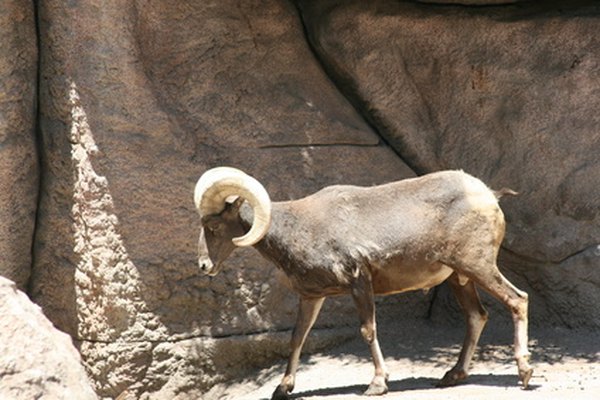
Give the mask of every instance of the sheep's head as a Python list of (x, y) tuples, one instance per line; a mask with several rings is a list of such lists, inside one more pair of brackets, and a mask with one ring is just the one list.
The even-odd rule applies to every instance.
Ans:
[[(219, 272), (223, 261), (227, 258), (236, 247), (252, 246), (258, 242), (265, 236), (270, 225), (271, 211), (271, 204), (268, 194), (262, 185), (254, 178), (237, 169), (229, 167), (218, 167), (205, 172), (198, 181), (195, 188), (194, 199), (196, 207), (201, 216), (202, 228), (199, 239), (198, 250), (198, 261), (200, 269), (207, 274), (214, 276)], [(246, 233), (240, 217), (240, 208), (244, 201), (248, 201), (254, 213), (251, 229)]]

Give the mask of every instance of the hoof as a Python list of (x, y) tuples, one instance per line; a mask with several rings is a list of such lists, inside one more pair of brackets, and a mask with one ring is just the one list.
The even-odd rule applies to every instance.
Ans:
[(528, 389), (529, 381), (531, 379), (533, 372), (533, 368), (530, 367), (528, 370), (523, 371), (519, 371), (519, 379), (522, 384), (522, 388), (524, 389)]
[(436, 385), (438, 387), (447, 387), (454, 386), (467, 379), (468, 375), (465, 371), (452, 369), (447, 372), (444, 376)]
[(280, 385), (275, 390), (272, 395), (271, 400), (289, 400), (289, 395), (286, 389)]
[(385, 394), (388, 392), (388, 388), (386, 382), (386, 380), (382, 377), (375, 377), (371, 383), (368, 388), (364, 393), (365, 396), (377, 396)]
[(529, 381), (532, 376), (533, 372), (533, 368), (529, 365), (529, 355), (517, 358), (517, 363), (519, 380), (522, 384), (522, 389), (528, 389)]

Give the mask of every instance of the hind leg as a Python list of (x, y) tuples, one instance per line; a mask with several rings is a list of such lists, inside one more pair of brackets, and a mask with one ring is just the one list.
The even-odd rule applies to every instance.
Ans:
[(478, 342), (482, 332), (488, 319), (488, 314), (481, 302), (474, 283), (472, 280), (461, 282), (457, 273), (454, 273), (448, 281), (455, 296), (465, 317), (467, 328), (462, 349), (457, 362), (455, 366), (447, 372), (444, 376), (438, 383), (438, 387), (443, 387), (455, 385), (468, 377), (468, 370)]
[(467, 275), (481, 287), (501, 302), (511, 311), (514, 327), (514, 346), (515, 358), (518, 366), (519, 380), (522, 382), (523, 388), (527, 388), (528, 384), (533, 372), (533, 368), (529, 364), (530, 353), (528, 349), (528, 294), (518, 289), (502, 275), (494, 262), (491, 268), (481, 268), (477, 270), (470, 269)]

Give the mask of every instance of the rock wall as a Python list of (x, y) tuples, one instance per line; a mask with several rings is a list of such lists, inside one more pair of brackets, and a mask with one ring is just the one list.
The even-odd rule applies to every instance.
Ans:
[[(509, 223), (504, 246), (510, 268), (521, 286), (534, 293), (553, 293), (542, 301), (534, 294), (534, 319), (563, 321), (567, 314), (570, 325), (597, 326), (600, 316), (596, 307), (572, 307), (573, 298), (599, 300), (600, 269), (592, 267), (600, 262), (600, 123), (600, 97), (593, 95), (600, 92), (600, 41), (596, 33), (600, 16), (600, 8), (593, 2), (565, 5), (531, 4), (515, 6), (487, 7), (424, 6), (408, 2), (372, 1), (330, 1), (321, 2), (298, 1), (313, 47), (334, 79), (385, 139), (389, 141), (406, 162), (421, 173), (457, 167), (478, 176), (493, 187), (512, 187), (521, 195), (501, 202)], [(577, 290), (557, 293), (553, 278), (557, 271), (570, 271), (565, 278)]]
[[(330, 183), (346, 182), (369, 185), (414, 175), (411, 171), (362, 119), (323, 72), (304, 39), (303, 28), (293, 5), (280, 1), (254, 2), (186, 2), (178, 3), (113, 0), (100, 3), (90, 0), (73, 4), (55, 1), (40, 1), (41, 62), (40, 121), (44, 155), (42, 191), (37, 231), (32, 296), (58, 326), (79, 341), (83, 357), (101, 397), (116, 397), (123, 393), (136, 397), (164, 398), (172, 387), (186, 387), (195, 392), (207, 389), (213, 381), (237, 375), (230, 366), (246, 361), (241, 352), (224, 352), (212, 337), (237, 337), (238, 347), (256, 346), (239, 335), (273, 332), (261, 350), (272, 357), (281, 355), (281, 332), (292, 328), (297, 298), (278, 283), (275, 270), (251, 250), (241, 251), (222, 275), (212, 280), (198, 273), (195, 248), (200, 223), (192, 201), (193, 187), (203, 170), (223, 163), (240, 167), (263, 181), (274, 199), (298, 198)], [(348, 298), (328, 303), (319, 327), (341, 327), (356, 320)], [(330, 330), (318, 343), (345, 337), (344, 331)]]
[(23, 0), (5, 0), (0, 15), (0, 91), (0, 251), (2, 262), (0, 266), (0, 274), (16, 282), (19, 288), (23, 290), (27, 287), (31, 269), (31, 244), (34, 231), (38, 183), (38, 157), (36, 152), (35, 127), (37, 75), (37, 44), (33, 5), (31, 1)]
[[(52, 322), (78, 342), (85, 366), (100, 397), (128, 399), (197, 398), (214, 383), (240, 375), (285, 353), (297, 301), (278, 281), (278, 272), (251, 250), (239, 250), (219, 276), (211, 279), (200, 275), (194, 258), (199, 222), (192, 200), (193, 185), (204, 170), (222, 164), (242, 168), (263, 182), (274, 200), (297, 198), (332, 183), (371, 185), (447, 168), (462, 168), (496, 187), (509, 186), (522, 194), (502, 201), (509, 227), (500, 263), (509, 278), (530, 293), (532, 322), (600, 328), (599, 296), (600, 126), (598, 119), (600, 46), (596, 32), (600, 19), (600, 7), (593, 2), (534, 3), (491, 6), (439, 5), (392, 1), (313, 1), (262, 0), (238, 1), (82, 0), (75, 2), (44, 0), (36, 1), (37, 28), (32, 3), (12, 0), (0, 16), (0, 31), (12, 40), (0, 42), (0, 53), (19, 57), (0, 57), (0, 117), (0, 187), (1, 215), (0, 248), (7, 257), (0, 270), (26, 288)], [(382, 299), (378, 302), (380, 319), (447, 315), (454, 306), (445, 287), (427, 295), (417, 293)], [(355, 312), (347, 298), (327, 301), (309, 347), (316, 349), (357, 334)], [(36, 150), (41, 161), (39, 183)]]

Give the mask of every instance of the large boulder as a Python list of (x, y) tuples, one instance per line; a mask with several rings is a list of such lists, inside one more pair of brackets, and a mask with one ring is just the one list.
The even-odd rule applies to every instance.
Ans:
[(33, 3), (26, 0), (7, 0), (2, 3), (0, 16), (0, 92), (0, 251), (2, 262), (0, 266), (0, 274), (14, 281), (22, 291), (27, 287), (31, 266), (31, 251), (37, 203), (38, 177), (38, 168), (35, 137), (37, 69), (37, 50)]
[(24, 293), (18, 290), (15, 283), (0, 276), (0, 399), (43, 399), (84, 400), (97, 398), (80, 361), (80, 356), (68, 335), (56, 329), (43, 314), (38, 306), (33, 304)]
[[(545, 315), (543, 321), (600, 327), (600, 311), (594, 302), (583, 301), (580, 307), (570, 307), (573, 298), (597, 298), (600, 225), (600, 99), (600, 44), (597, 33), (600, 17), (600, 6), (595, 2), (566, 3), (560, 7), (542, 2), (533, 2), (517, 6), (479, 8), (431, 5), (383, 0), (369, 2), (332, 0), (316, 2), (298, 0), (311, 43), (333, 78), (410, 166), (420, 173), (457, 167), (478, 176), (495, 188), (507, 186), (519, 191), (521, 196), (501, 202), (509, 222), (504, 249), (517, 259), (510, 263), (519, 285), (531, 292), (534, 304), (532, 316)], [(558, 291), (547, 275), (563, 274), (563, 282), (572, 286), (570, 291)]]
[[(124, 396), (162, 398), (172, 391), (196, 393), (255, 364), (281, 355), (282, 331), (290, 331), (295, 318), (296, 297), (277, 282), (277, 272), (252, 250), (239, 251), (222, 274), (212, 279), (200, 275), (195, 258), (199, 219), (192, 200), (194, 183), (207, 168), (225, 164), (241, 167), (264, 183), (274, 200), (296, 198), (331, 183), (374, 184), (414, 175), (395, 153), (366, 124), (323, 72), (304, 39), (302, 26), (293, 6), (285, 1), (217, 2), (133, 2), (124, 0), (67, 2), (44, 0), (39, 2), (41, 44), (40, 119), (45, 169), (34, 252), (32, 295), (52, 321), (79, 341), (82, 355), (99, 395), (106, 397)], [(347, 337), (344, 325), (357, 323), (351, 300), (328, 301), (317, 327), (326, 329), (316, 345)], [(424, 313), (427, 307), (419, 293), (404, 306), (407, 313)], [(230, 337), (260, 333), (263, 345)], [(227, 347), (216, 342), (235, 343), (236, 352), (225, 355)]]

